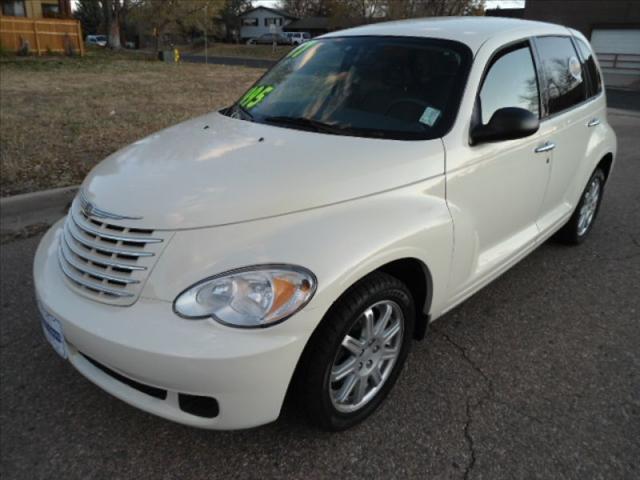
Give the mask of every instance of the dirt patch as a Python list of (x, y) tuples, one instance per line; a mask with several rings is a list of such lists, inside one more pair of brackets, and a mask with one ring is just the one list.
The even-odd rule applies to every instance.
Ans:
[(264, 70), (232, 66), (188, 64), (171, 65), (130, 55), (101, 53), (83, 58), (4, 58), (0, 60), (0, 158), (1, 162), (0, 195), (4, 196), (79, 183), (95, 164), (113, 152), (136, 140), (168, 126), (225, 106), (233, 102), (262, 74)]

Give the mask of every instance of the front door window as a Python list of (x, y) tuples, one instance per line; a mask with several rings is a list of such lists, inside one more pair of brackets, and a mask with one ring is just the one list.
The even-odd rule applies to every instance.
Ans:
[(539, 117), (539, 93), (537, 79), (530, 49), (526, 45), (519, 48), (509, 50), (498, 56), (489, 69), (480, 92), (480, 104), (482, 123), (487, 124), (497, 109), (508, 107), (519, 107), (530, 111)]

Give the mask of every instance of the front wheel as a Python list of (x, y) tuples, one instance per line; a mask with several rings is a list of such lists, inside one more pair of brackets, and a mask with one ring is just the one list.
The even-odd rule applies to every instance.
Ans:
[(605, 181), (605, 173), (599, 168), (594, 171), (583, 192), (580, 200), (572, 216), (565, 226), (557, 233), (556, 238), (563, 243), (574, 244), (578, 244), (583, 242), (591, 230), (594, 223), (600, 207)]
[(410, 348), (414, 325), (415, 312), (412, 296), (404, 284), (390, 275), (377, 272), (366, 277), (355, 285), (338, 300), (313, 336), (303, 359), (302, 377), (304, 392), (304, 403), (311, 421), (322, 428), (333, 431), (346, 429), (362, 421), (378, 408), (394, 384), (402, 368)]

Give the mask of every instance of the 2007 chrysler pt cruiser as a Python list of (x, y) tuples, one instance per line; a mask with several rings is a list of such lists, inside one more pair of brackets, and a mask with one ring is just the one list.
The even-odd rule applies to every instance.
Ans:
[(36, 254), (34, 273), (44, 332), (53, 347), (88, 379), (125, 402), (170, 420), (211, 430), (253, 427), (277, 419), (288, 390), (296, 393), (314, 423), (328, 430), (343, 430), (363, 420), (381, 404), (398, 377), (413, 340), (422, 338), (428, 323), (453, 308), (554, 235), (567, 243), (580, 244), (592, 229), (616, 153), (616, 138), (607, 122), (605, 97), (599, 68), (587, 40), (578, 32), (557, 25), (504, 19), (453, 18), (377, 24), (325, 35), (291, 51), (232, 106), (174, 126), (132, 144), (104, 160), (86, 177), (68, 215), (45, 235)]

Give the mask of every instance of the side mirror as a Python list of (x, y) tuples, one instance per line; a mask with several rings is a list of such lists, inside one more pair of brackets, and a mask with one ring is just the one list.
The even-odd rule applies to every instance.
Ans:
[(496, 110), (487, 125), (477, 125), (471, 129), (470, 136), (472, 145), (480, 143), (515, 139), (529, 136), (535, 133), (539, 128), (539, 120), (537, 116), (531, 112), (525, 109), (516, 107), (509, 107)]

